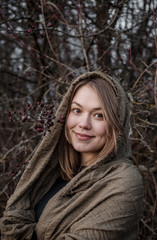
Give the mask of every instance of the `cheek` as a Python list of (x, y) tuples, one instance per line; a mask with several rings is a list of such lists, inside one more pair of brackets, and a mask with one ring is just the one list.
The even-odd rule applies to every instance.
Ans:
[(95, 131), (98, 136), (103, 137), (105, 134), (106, 136), (106, 124), (104, 123), (100, 124), (99, 124), (95, 126)]
[(70, 113), (67, 119), (66, 124), (66, 125), (68, 129), (70, 129), (74, 127), (76, 123), (76, 120)]

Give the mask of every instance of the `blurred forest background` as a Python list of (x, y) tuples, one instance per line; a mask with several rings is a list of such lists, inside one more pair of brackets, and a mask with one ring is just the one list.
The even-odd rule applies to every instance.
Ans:
[(40, 139), (53, 123), (55, 111), (63, 95), (74, 78), (84, 72), (99, 69), (111, 75), (121, 83), (127, 92), (132, 106), (131, 114), (132, 124), (130, 135), (134, 157), (134, 161), (143, 177), (145, 189), (144, 208), (140, 223), (139, 240), (148, 239), (157, 239), (157, 0), (59, 0), (8, 0), (1, 0), (0, 5), (0, 217), (2, 215), (6, 202), (13, 191), (23, 171), (35, 150)]

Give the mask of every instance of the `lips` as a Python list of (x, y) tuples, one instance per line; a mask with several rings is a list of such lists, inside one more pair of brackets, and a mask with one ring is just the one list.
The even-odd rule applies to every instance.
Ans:
[(78, 133), (75, 132), (75, 134), (78, 140), (85, 141), (89, 140), (93, 138), (94, 137), (89, 135)]

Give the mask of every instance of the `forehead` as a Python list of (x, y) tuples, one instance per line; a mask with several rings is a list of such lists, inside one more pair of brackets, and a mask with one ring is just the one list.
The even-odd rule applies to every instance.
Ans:
[(95, 88), (91, 85), (90, 84), (86, 84), (86, 85), (81, 86), (76, 92), (73, 98), (72, 103), (77, 103), (83, 106), (87, 105), (94, 108), (101, 107), (102, 107), (102, 104), (100, 99)]

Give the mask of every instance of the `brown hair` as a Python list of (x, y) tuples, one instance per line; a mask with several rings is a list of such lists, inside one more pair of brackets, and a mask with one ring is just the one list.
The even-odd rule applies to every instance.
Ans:
[[(94, 77), (96, 78), (85, 79), (79, 82), (75, 87), (71, 97), (70, 102), (67, 113), (66, 120), (68, 116), (71, 108), (71, 104), (74, 97), (79, 88), (84, 85), (88, 84), (92, 86), (96, 91), (102, 103), (106, 122), (107, 126), (106, 133), (106, 141), (104, 146), (97, 155), (97, 156), (90, 160), (91, 164), (96, 161), (100, 160), (108, 156), (113, 150), (117, 153), (117, 136), (120, 134), (124, 135), (122, 124), (121, 125), (118, 108), (119, 110), (118, 97), (115, 88), (109, 83), (110, 79), (104, 79), (100, 77)], [(73, 149), (72, 145), (70, 144), (70, 140), (65, 122), (64, 128), (64, 132), (61, 134), (58, 146), (59, 148), (59, 161), (61, 169), (61, 175), (64, 179), (69, 180), (80, 170), (81, 164), (79, 153)], [(64, 147), (64, 152), (63, 150)]]

